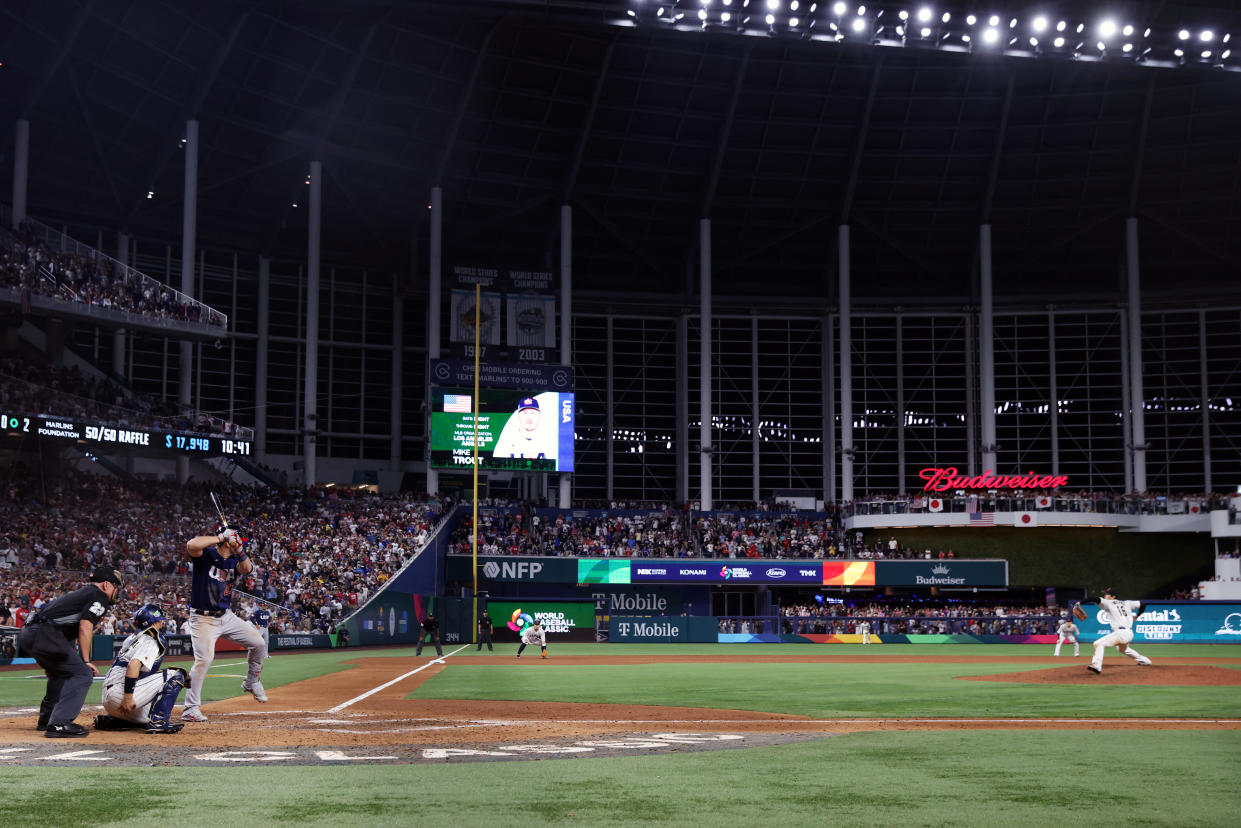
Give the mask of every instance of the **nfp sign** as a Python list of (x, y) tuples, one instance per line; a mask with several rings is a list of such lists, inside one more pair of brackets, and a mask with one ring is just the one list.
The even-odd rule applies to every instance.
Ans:
[(688, 622), (687, 617), (654, 616), (646, 617), (617, 616), (612, 615), (609, 622), (609, 641), (616, 643), (673, 643), (689, 641)]
[[(572, 558), (493, 556), (480, 556), (478, 558), (478, 576), (481, 581), (503, 582), (577, 584), (577, 560)], [(471, 568), (472, 557), (468, 555), (448, 555), (447, 576), (448, 580), (469, 581), (474, 577)]]

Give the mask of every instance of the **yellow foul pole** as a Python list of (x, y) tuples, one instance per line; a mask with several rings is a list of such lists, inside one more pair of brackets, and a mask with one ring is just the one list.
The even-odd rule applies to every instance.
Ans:
[(474, 332), (474, 383), (473, 406), (473, 501), (472, 547), (473, 597), (473, 615), (474, 621), (472, 639), (477, 644), (478, 618), (478, 566), (477, 562), (478, 544), (478, 492), (479, 470), (478, 433), (479, 401), (481, 294), (481, 284), (476, 284)]

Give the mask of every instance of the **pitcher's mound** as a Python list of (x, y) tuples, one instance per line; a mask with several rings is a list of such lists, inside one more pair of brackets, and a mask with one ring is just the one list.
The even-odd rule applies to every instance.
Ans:
[(1084, 663), (1050, 669), (976, 676), (962, 676), (963, 680), (1042, 684), (1105, 685), (1211, 686), (1241, 686), (1241, 671), (1213, 666), (1180, 664), (1141, 666), (1131, 663), (1105, 665), (1101, 674), (1090, 672)]

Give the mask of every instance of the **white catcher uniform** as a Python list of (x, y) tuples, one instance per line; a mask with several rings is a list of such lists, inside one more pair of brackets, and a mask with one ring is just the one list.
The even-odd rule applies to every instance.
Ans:
[(1101, 672), (1105, 649), (1110, 646), (1116, 646), (1119, 651), (1133, 659), (1141, 666), (1151, 665), (1150, 659), (1142, 655), (1128, 645), (1133, 639), (1132, 625), (1145, 605), (1137, 601), (1122, 601), (1110, 596), (1110, 592), (1098, 601), (1100, 607), (1113, 631), (1094, 642), (1094, 651), (1089, 669), (1097, 673)]
[(1074, 657), (1079, 656), (1080, 652), (1078, 639), (1079, 631), (1078, 627), (1070, 620), (1062, 620), (1056, 630), (1058, 637), (1054, 652), (1054, 656), (1059, 657), (1061, 646), (1066, 642), (1072, 643), (1074, 648)]
[[(125, 640), (113, 665), (105, 676), (102, 693), (102, 700), (105, 711), (111, 716), (140, 724), (149, 724), (151, 703), (162, 694), (167, 683), (179, 671), (167, 669), (152, 672), (163, 657), (163, 648), (155, 637), (142, 633), (135, 633)], [(142, 664), (142, 673), (150, 673), (137, 679), (133, 693), (136, 707), (128, 713), (121, 710), (124, 694), (124, 680), (128, 664), (136, 659)]]

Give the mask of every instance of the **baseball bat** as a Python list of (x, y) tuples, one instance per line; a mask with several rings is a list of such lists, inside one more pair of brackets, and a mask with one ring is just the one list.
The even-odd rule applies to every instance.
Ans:
[(209, 494), (223, 526), (228, 528), (230, 525), (223, 512), (216, 494), (212, 490)]

